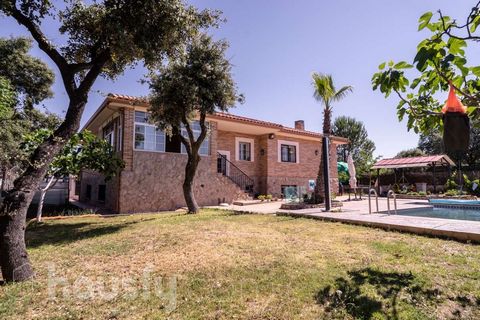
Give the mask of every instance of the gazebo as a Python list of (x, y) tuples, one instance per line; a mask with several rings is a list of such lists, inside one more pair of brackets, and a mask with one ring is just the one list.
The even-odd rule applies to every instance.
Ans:
[[(377, 192), (379, 192), (380, 183), (379, 178), (379, 169), (393, 169), (415, 168), (430, 167), (432, 168), (433, 182), (434, 191), (436, 191), (435, 175), (437, 167), (450, 167), (455, 165), (451, 158), (446, 155), (433, 155), (431, 156), (412, 157), (402, 158), (398, 158), (384, 159), (380, 160), (373, 165), (371, 169), (377, 169), (377, 176), (378, 188)], [(396, 170), (395, 173), (396, 178)]]

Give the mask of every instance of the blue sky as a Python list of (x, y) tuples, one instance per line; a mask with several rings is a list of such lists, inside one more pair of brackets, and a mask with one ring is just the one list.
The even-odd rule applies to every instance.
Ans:
[[(407, 131), (405, 123), (398, 123), (395, 106), (398, 101), (394, 98), (386, 99), (378, 92), (372, 92), (370, 79), (380, 63), (386, 60), (411, 60), (415, 54), (416, 45), (429, 34), (417, 31), (417, 20), (423, 12), (441, 10), (446, 14), (463, 20), (474, 2), (467, 1), (423, 0), (384, 1), (380, 0), (351, 1), (341, 0), (332, 1), (308, 0), (190, 0), (196, 7), (221, 9), (227, 22), (218, 29), (210, 31), (218, 38), (225, 38), (231, 43), (228, 56), (234, 66), (233, 71), (240, 92), (246, 96), (246, 103), (230, 111), (232, 113), (293, 126), (294, 120), (304, 119), (308, 130), (320, 131), (322, 122), (321, 105), (312, 98), (311, 74), (315, 71), (332, 74), (337, 86), (354, 85), (354, 93), (334, 106), (334, 116), (349, 115), (364, 122), (371, 138), (377, 146), (376, 155), (387, 157), (394, 156), (398, 151), (416, 146), (418, 139), (417, 135)], [(97, 81), (91, 94), (81, 123), (86, 122), (100, 104), (108, 92), (136, 95), (148, 95), (148, 87), (137, 82), (145, 71), (141, 67), (127, 71), (114, 82), (101, 79)], [(61, 114), (66, 108), (67, 100), (61, 82), (57, 81), (54, 87), (55, 97), (45, 102), (47, 109)], [(0, 36), (28, 35), (26, 31), (9, 18), (0, 18)], [(59, 39), (52, 24), (44, 24), (44, 28), (54, 41)], [(47, 57), (35, 47), (31, 53), (50, 63)]]

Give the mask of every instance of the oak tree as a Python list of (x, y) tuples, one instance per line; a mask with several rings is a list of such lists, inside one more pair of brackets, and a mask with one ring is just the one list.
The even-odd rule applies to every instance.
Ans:
[[(198, 213), (199, 207), (194, 196), (193, 183), (198, 166), (201, 159), (199, 152), (201, 146), (208, 134), (209, 129), (206, 119), (207, 115), (212, 114), (216, 111), (226, 111), (237, 102), (243, 102), (243, 96), (238, 94), (236, 86), (231, 73), (231, 65), (225, 55), (228, 44), (224, 41), (215, 41), (209, 36), (203, 34), (191, 39), (184, 53), (171, 60), (153, 76), (150, 82), (151, 92), (151, 105), (152, 117), (159, 127), (169, 132), (187, 132), (179, 135), (188, 157), (185, 169), (185, 175), (183, 185), (183, 192), (189, 213)], [(199, 125), (200, 130), (198, 134), (194, 133), (192, 126)]]
[[(156, 66), (169, 56), (174, 56), (181, 52), (186, 40), (203, 28), (214, 25), (218, 22), (219, 12), (207, 10), (200, 11), (181, 0), (107, 0), (90, 2), (76, 1), (64, 1), (60, 5), (48, 0), (0, 0), (0, 11), (3, 15), (11, 18), (27, 29), (38, 46), (57, 67), (68, 99), (65, 116), (60, 125), (31, 154), (29, 165), (15, 181), (14, 186), (7, 194), (0, 205), (0, 261), (3, 278), (7, 281), (22, 281), (33, 277), (33, 272), (25, 246), (25, 221), (27, 209), (31, 202), (33, 195), (48, 170), (50, 163), (74, 134), (78, 131), (81, 117), (88, 99), (88, 94), (98, 77), (113, 79), (122, 74), (125, 69), (141, 63), (148, 67)], [(51, 23), (57, 23), (62, 43), (55, 44), (43, 30), (43, 23), (49, 17)]]

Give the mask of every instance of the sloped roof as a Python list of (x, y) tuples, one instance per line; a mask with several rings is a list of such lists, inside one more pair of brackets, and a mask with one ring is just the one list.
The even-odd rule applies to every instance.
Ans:
[(433, 165), (448, 165), (455, 166), (454, 162), (446, 155), (434, 155), (430, 156), (412, 157), (403, 158), (399, 158), (383, 159), (376, 162), (372, 168), (373, 169), (389, 168), (391, 169), (398, 168), (421, 167), (425, 167)]
[[(296, 128), (286, 127), (280, 124), (256, 119), (240, 116), (224, 112), (216, 112), (208, 117), (212, 118), (216, 118), (235, 121), (250, 124), (273, 128), (278, 130), (281, 132), (290, 133), (308, 136), (321, 138), (323, 135), (320, 133), (311, 131), (295, 129)], [(148, 99), (145, 97), (137, 97), (128, 95), (109, 93), (106, 100), (112, 100), (123, 101), (133, 103), (138, 103), (143, 105), (148, 104)], [(332, 136), (330, 137), (338, 142), (343, 143), (348, 143), (348, 139), (342, 137)]]

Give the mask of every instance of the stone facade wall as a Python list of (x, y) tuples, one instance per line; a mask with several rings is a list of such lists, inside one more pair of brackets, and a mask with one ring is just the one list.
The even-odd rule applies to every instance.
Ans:
[[(165, 210), (173, 210), (186, 205), (184, 200), (182, 187), (184, 176), (184, 170), (188, 155), (173, 153), (169, 153), (134, 151), (133, 156), (133, 171), (122, 171), (120, 193), (120, 213), (151, 212)], [(195, 196), (199, 206), (216, 205), (222, 202), (231, 202), (246, 196), (243, 191), (225, 177), (212, 170), (212, 162), (216, 160), (216, 156), (202, 156), (194, 183)]]
[[(89, 170), (84, 170), (81, 174), (80, 192), (79, 199), (82, 202), (90, 204), (110, 210), (113, 212), (119, 212), (118, 204), (118, 200), (119, 185), (121, 177), (117, 176), (105, 182), (104, 176), (96, 172)], [(99, 185), (106, 185), (105, 201), (100, 201), (98, 197), (99, 195)], [(89, 200), (87, 197), (87, 189), (89, 184), (91, 187), (91, 197)]]

